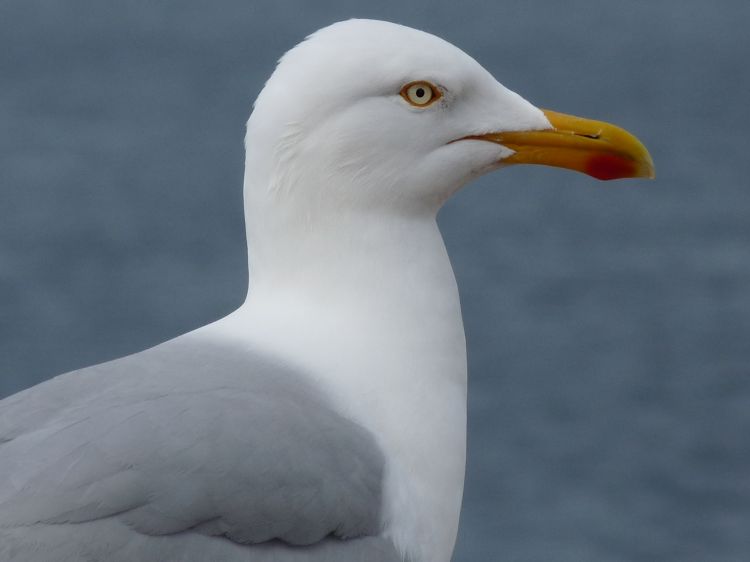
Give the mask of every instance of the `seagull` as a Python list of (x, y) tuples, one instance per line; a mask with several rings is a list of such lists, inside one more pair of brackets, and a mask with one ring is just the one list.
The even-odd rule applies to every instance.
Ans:
[(602, 179), (654, 177), (654, 166), (646, 149), (633, 135), (613, 125), (540, 109), (499, 83), (469, 55), (434, 35), (383, 21), (349, 20), (320, 29), (284, 55), (257, 98), (247, 124), (244, 205), (251, 285), (243, 305), (225, 318), (141, 352), (62, 375), (0, 401), (0, 559), (16, 562), (82, 561), (121, 562), (449, 562), (456, 539), (465, 473), (467, 373), (465, 340), (456, 281), (435, 218), (443, 203), (474, 177), (511, 164), (542, 164), (575, 170)]

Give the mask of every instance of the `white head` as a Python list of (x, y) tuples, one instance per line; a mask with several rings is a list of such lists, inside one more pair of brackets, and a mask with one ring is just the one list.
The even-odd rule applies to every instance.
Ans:
[[(288, 192), (311, 182), (327, 191), (343, 185), (348, 193), (305, 193), (317, 197), (343, 197), (352, 205), (425, 206), (435, 207), (472, 176), (495, 166), (508, 149), (487, 143), (450, 143), (462, 137), (500, 130), (543, 129), (551, 126), (542, 112), (500, 84), (470, 56), (438, 37), (399, 25), (372, 20), (348, 20), (320, 30), (285, 55), (258, 98), (248, 124), (247, 143), (249, 161), (254, 169), (275, 159), (275, 166), (302, 168), (307, 172), (303, 184), (288, 169), (271, 171), (272, 190)], [(400, 93), (404, 85), (420, 81), (432, 84), (437, 90), (433, 95), (440, 98), (420, 108), (410, 103)]]
[[(262, 240), (273, 236), (276, 252), (281, 239), (302, 228), (308, 234), (319, 233), (339, 221), (361, 220), (370, 215), (434, 217), (442, 203), (470, 179), (507, 163), (530, 162), (569, 167), (607, 178), (648, 174), (647, 152), (632, 136), (610, 125), (544, 112), (500, 84), (470, 56), (438, 37), (396, 24), (369, 20), (351, 20), (337, 23), (316, 32), (285, 55), (257, 99), (247, 127), (245, 192), (248, 239), (253, 261), (263, 260), (270, 245)], [(599, 158), (598, 168), (590, 163), (592, 158)]]

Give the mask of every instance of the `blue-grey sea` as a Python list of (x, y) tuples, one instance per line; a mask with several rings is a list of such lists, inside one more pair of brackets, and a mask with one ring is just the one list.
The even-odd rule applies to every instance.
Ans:
[(220, 317), (242, 303), (247, 279), (241, 197), (244, 123), (253, 101), (280, 54), (318, 27), (354, 16), (387, 19), (431, 31), (464, 48), (507, 85), (539, 106), (612, 121), (634, 131), (650, 149), (657, 166), (657, 180), (605, 183), (555, 168), (514, 167), (480, 179), (448, 203), (439, 218), (461, 289), (470, 360), (470, 426), (467, 487), (455, 562), (750, 562), (750, 61), (750, 3), (746, 0), (575, 0), (435, 1), (429, 2), (190, 0), (0, 0), (0, 397), (62, 372), (140, 350)]

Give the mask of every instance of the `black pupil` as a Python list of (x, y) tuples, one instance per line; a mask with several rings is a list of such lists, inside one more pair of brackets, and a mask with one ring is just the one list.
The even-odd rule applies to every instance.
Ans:
[(421, 87), (416, 90), (416, 96), (419, 98), (421, 98), (425, 96), (425, 90)]

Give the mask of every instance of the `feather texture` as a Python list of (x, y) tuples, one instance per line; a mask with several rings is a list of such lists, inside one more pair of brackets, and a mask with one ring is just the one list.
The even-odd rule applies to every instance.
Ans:
[[(1, 550), (28, 545), (27, 536), (59, 548), (69, 542), (73, 553), (106, 551), (114, 533), (124, 545), (117, 549), (145, 549), (154, 541), (143, 537), (171, 536), (162, 543), (166, 549), (197, 548), (203, 544), (245, 559), (248, 549), (237, 546), (275, 541), (274, 552), (285, 545), (309, 545), (334, 537), (344, 539), (379, 534), (384, 458), (373, 437), (362, 427), (338, 414), (302, 375), (254, 350), (236, 348), (190, 334), (135, 355), (67, 374), (0, 402), (0, 521), (4, 538)], [(129, 559), (164, 560), (161, 556), (140, 554)], [(333, 541), (320, 552), (334, 551), (338, 541)], [(16, 553), (11, 559), (27, 560)]]

